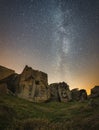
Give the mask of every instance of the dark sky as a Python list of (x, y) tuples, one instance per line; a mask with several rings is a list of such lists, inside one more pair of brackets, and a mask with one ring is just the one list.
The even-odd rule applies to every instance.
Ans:
[(76, 87), (89, 89), (95, 85), (99, 85), (99, 0), (0, 0), (0, 64), (13, 69), (17, 71), (16, 72), (20, 73), (26, 64), (30, 66), (35, 69), (38, 69), (45, 72), (49, 74), (49, 83), (54, 82), (58, 82), (63, 81), (67, 82), (70, 86), (72, 88)]

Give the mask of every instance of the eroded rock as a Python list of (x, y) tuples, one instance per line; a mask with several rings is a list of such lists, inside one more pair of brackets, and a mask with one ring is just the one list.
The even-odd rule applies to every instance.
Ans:
[(85, 89), (78, 90), (80, 89), (76, 88), (71, 90), (72, 100), (77, 101), (83, 101), (87, 99), (87, 93)]
[(71, 93), (69, 87), (65, 82), (60, 82), (62, 83), (54, 83), (49, 85), (51, 97), (52, 102), (53, 101), (57, 101), (66, 102), (71, 100)]
[(99, 86), (95, 86), (95, 87), (91, 89), (91, 93), (90, 97), (94, 98), (95, 97), (99, 97)]
[(17, 93), (17, 94), (19, 97), (24, 98), (31, 101), (38, 102), (42, 102), (47, 101), (49, 97), (48, 84), (48, 78), (46, 73), (40, 71), (34, 70), (30, 67), (26, 66), (23, 71), (20, 75), (19, 87)]
[(0, 66), (0, 80), (1, 80), (15, 73), (15, 71), (2, 66)]
[(8, 90), (7, 85), (6, 83), (1, 83), (0, 86), (0, 95), (4, 94), (8, 94)]

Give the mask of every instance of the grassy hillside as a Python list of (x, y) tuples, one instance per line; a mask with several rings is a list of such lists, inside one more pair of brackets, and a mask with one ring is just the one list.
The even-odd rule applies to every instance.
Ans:
[[(0, 130), (99, 130), (99, 105), (92, 107), (88, 105), (88, 101), (84, 102), (77, 102), (61, 103), (57, 102), (43, 103), (34, 103), (23, 100), (13, 96), (7, 95), (5, 96), (0, 96)], [(95, 99), (95, 103), (98, 104), (99, 100), (99, 99)]]

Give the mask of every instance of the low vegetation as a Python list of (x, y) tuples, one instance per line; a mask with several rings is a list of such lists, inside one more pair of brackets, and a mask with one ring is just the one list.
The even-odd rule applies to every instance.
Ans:
[(0, 96), (0, 130), (99, 130), (99, 106), (98, 101), (99, 103), (99, 98), (95, 99), (94, 100), (96, 105), (93, 106), (89, 105), (89, 101), (79, 102), (73, 102), (63, 103), (57, 102), (39, 103), (35, 103), (24, 100), (10, 95), (3, 95), (5, 96)]

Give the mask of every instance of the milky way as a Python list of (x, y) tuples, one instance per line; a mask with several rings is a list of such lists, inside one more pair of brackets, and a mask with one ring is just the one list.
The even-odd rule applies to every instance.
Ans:
[[(63, 79), (65, 75), (63, 74), (67, 73), (68, 77), (70, 73), (69, 71), (69, 69), (68, 62), (69, 64), (68, 57), (69, 57), (68, 54), (70, 54), (71, 49), (71, 45), (73, 41), (73, 35), (72, 37), (73, 29), (73, 23), (71, 21), (73, 16), (72, 16), (71, 12), (72, 11), (67, 8), (64, 13), (62, 10), (61, 3), (61, 1), (58, 6), (54, 9), (53, 14), (53, 21), (54, 25), (53, 38), (54, 38), (53, 43), (52, 49), (56, 54), (55, 58), (56, 64), (56, 74), (59, 75), (61, 80)], [(65, 62), (67, 62), (66, 66), (65, 67)]]
[(99, 54), (99, 40), (98, 36), (99, 32), (99, 1), (97, 0), (38, 0), (8, 0), (10, 1), (4, 0), (0, 0), (0, 10), (1, 8), (0, 15), (0, 64), (16, 70), (16, 72), (20, 73), (25, 65), (27, 64), (35, 69), (39, 69), (49, 74), (49, 83), (54, 82), (66, 81), (71, 87), (88, 88), (92, 87), (97, 84), (99, 84)]

